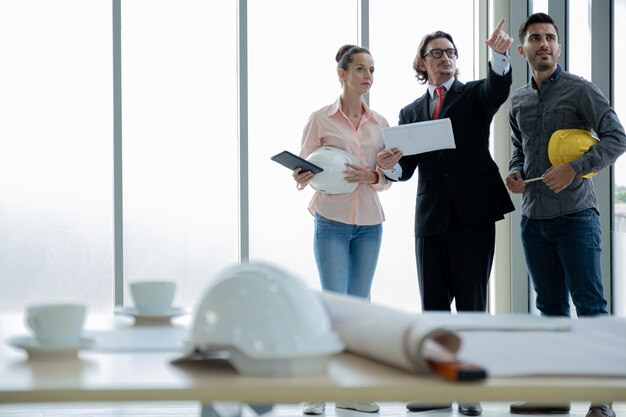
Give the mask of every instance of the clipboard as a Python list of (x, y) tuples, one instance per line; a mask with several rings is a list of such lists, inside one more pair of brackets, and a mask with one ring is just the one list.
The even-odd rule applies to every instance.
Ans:
[(413, 155), (443, 149), (453, 149), (456, 147), (451, 122), (449, 118), (445, 118), (389, 127), (385, 127), (381, 129), (386, 148), (397, 148), (401, 150), (404, 155)]
[(323, 168), (308, 161), (290, 152), (285, 150), (271, 157), (272, 160), (288, 168), (292, 171), (299, 167), (301, 168), (303, 172), (308, 171), (312, 172), (314, 175), (319, 173), (323, 171)]

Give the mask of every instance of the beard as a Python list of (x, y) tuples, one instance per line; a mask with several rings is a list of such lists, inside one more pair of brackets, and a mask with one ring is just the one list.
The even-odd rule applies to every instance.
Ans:
[(553, 68), (556, 62), (553, 60), (548, 60), (540, 59), (539, 57), (535, 60), (535, 64), (534, 66), (536, 70), (541, 71), (545, 71), (550, 69)]

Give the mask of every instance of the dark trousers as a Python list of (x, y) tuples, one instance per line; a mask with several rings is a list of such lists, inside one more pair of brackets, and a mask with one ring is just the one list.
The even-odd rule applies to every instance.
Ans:
[(471, 225), (462, 224), (456, 214), (452, 214), (448, 230), (442, 234), (428, 237), (417, 237), (415, 246), (419, 286), (423, 310), (451, 311), (450, 303), (454, 300), (457, 311), (486, 311), (487, 303), (487, 287), (493, 261), (495, 245), (495, 222), (490, 222)]

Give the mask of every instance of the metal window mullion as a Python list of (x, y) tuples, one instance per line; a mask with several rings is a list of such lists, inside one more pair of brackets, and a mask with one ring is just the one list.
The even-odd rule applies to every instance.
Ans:
[[(591, 2), (591, 36), (592, 44), (591, 48), (592, 58), (591, 81), (599, 87), (608, 99), (612, 102), (612, 76), (613, 70), (611, 36), (613, 32), (612, 1), (597, 1)], [(601, 242), (602, 256), (601, 260), (602, 276), (605, 297), (608, 302), (608, 310), (612, 312), (612, 251), (613, 241), (612, 237), (613, 225), (613, 165), (598, 174), (593, 180), (597, 198), (599, 202), (601, 231), (603, 238)]]
[[(521, 218), (521, 195), (513, 194), (512, 197), (516, 210), (510, 214), (511, 275), (510, 292), (511, 302), (510, 311), (518, 313), (527, 313), (530, 309), (530, 287), (521, 238), (520, 222)], [(511, 63), (513, 80), (511, 92), (527, 83), (530, 79), (530, 73), (526, 60), (517, 53), (516, 48), (521, 43), (516, 30), (512, 35), (515, 39), (511, 52)], [(527, 1), (509, 0), (509, 15), (510, 27), (517, 29), (522, 21), (529, 15), (532, 8), (532, 0)], [(509, 139), (510, 151), (512, 146)]]
[[(358, 37), (360, 46), (370, 49), (370, 44), (369, 40), (370, 36), (369, 13), (370, 15), (369, 6), (369, 0), (361, 0), (357, 1), (358, 17), (357, 28), (358, 26)], [(370, 97), (369, 92), (364, 95), (364, 100), (369, 107), (370, 104)]]
[(123, 305), (124, 290), (123, 233), (123, 197), (122, 156), (122, 101), (121, 78), (121, 0), (112, 0), (112, 42), (113, 64), (113, 218), (114, 228), (113, 251), (114, 286), (114, 306)]
[(240, 262), (247, 262), (249, 259), (249, 237), (250, 233), (249, 200), (249, 180), (248, 176), (249, 172), (248, 166), (249, 162), (249, 146), (248, 141), (249, 137), (248, 126), (248, 57), (247, 26), (248, 22), (247, 15), (247, 0), (239, 0), (238, 13), (238, 108), (239, 133), (238, 138), (239, 162), (239, 258)]

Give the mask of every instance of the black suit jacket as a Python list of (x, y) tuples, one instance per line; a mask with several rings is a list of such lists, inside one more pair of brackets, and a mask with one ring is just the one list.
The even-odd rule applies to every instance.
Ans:
[[(451, 210), (455, 210), (463, 224), (472, 224), (503, 219), (505, 214), (515, 210), (498, 168), (489, 151), (489, 135), (492, 118), (508, 97), (512, 78), (511, 70), (502, 77), (490, 70), (487, 78), (465, 84), (455, 80), (451, 89), (447, 92), (439, 118), (450, 118), (455, 140), (456, 149), (445, 149), (401, 158), (402, 175), (400, 181), (407, 181), (418, 167), (418, 184), (415, 219), (415, 237), (423, 237), (443, 233), (448, 229)], [(430, 120), (429, 97), (428, 92), (400, 111), (399, 125)]]

